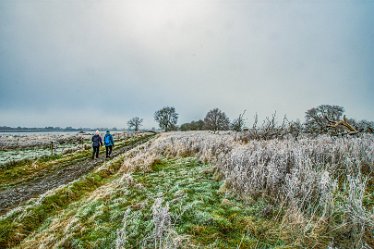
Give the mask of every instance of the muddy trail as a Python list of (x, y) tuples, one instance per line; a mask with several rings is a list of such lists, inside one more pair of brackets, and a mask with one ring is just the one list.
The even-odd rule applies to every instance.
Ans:
[(114, 148), (110, 159), (105, 159), (105, 153), (100, 152), (100, 157), (94, 160), (90, 157), (82, 158), (70, 161), (59, 165), (51, 169), (46, 169), (41, 171), (31, 179), (24, 181), (4, 190), (0, 190), (0, 215), (1, 215), (32, 198), (40, 195), (59, 186), (73, 181), (81, 176), (86, 174), (105, 163), (106, 161), (111, 160), (129, 150), (149, 140), (150, 137), (146, 137), (130, 145), (128, 145), (118, 148)]

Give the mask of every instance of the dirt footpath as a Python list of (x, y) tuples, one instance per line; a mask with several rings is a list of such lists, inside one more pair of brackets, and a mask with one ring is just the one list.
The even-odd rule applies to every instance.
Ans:
[[(46, 172), (40, 174), (34, 178), (28, 181), (20, 183), (13, 187), (0, 191), (0, 214), (2, 214), (32, 198), (44, 193), (61, 185), (66, 184), (86, 174), (95, 168), (103, 164), (103, 163), (109, 159), (105, 159), (105, 152), (100, 154), (101, 158), (94, 160), (90, 158), (83, 158), (79, 160), (72, 161), (71, 164), (66, 164), (62, 167), (57, 167), (54, 171), (46, 173)], [(146, 139), (138, 142), (131, 146), (126, 146), (118, 149), (114, 148), (112, 155), (112, 159), (116, 157), (136, 146), (148, 140)]]

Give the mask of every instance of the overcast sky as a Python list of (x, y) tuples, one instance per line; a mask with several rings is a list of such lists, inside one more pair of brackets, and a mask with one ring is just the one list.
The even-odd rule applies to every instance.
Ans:
[(0, 0), (0, 125), (21, 126), (125, 127), (128, 120), (135, 115), (143, 118), (145, 128), (158, 127), (153, 118), (153, 113), (164, 106), (174, 106), (180, 116), (178, 124), (203, 118), (210, 109), (217, 107), (226, 112), (231, 119), (236, 117), (245, 109), (249, 124), (256, 112), (262, 117), (270, 115), (276, 110), (280, 116), (287, 114), (288, 118), (304, 120), (305, 110), (321, 104), (343, 105), (348, 116), (358, 119), (374, 120), (374, 1), (354, 0), (287, 1), (283, 0), (238, 1), (234, 0), (139, 0), (133, 1), (55, 0)]

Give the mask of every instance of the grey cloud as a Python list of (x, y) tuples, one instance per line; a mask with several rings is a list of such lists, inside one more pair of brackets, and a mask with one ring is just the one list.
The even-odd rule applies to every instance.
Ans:
[(153, 121), (153, 112), (164, 105), (174, 105), (180, 114), (180, 123), (203, 117), (210, 108), (219, 107), (233, 117), (246, 109), (250, 120), (255, 112), (268, 116), (275, 110), (294, 119), (303, 119), (305, 109), (321, 104), (337, 104), (345, 107), (349, 116), (374, 120), (374, 114), (370, 108), (374, 103), (370, 93), (374, 92), (372, 67), (374, 58), (373, 31), (374, 18), (369, 10), (374, 10), (374, 2), (322, 2), (272, 1), (263, 2), (251, 1), (111, 1), (7, 1), (0, 3), (0, 118), (0, 125), (37, 125), (114, 126), (123, 127), (128, 119), (135, 115), (143, 117), (147, 127), (157, 126)]

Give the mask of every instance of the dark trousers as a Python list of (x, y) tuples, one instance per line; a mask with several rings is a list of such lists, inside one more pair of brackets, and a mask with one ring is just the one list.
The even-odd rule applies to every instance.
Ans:
[(106, 156), (107, 158), (110, 157), (110, 156), (112, 152), (112, 147), (114, 146), (106, 146)]
[(95, 154), (97, 159), (99, 156), (99, 146), (93, 146), (93, 151), (92, 158), (96, 157), (95, 156)]

